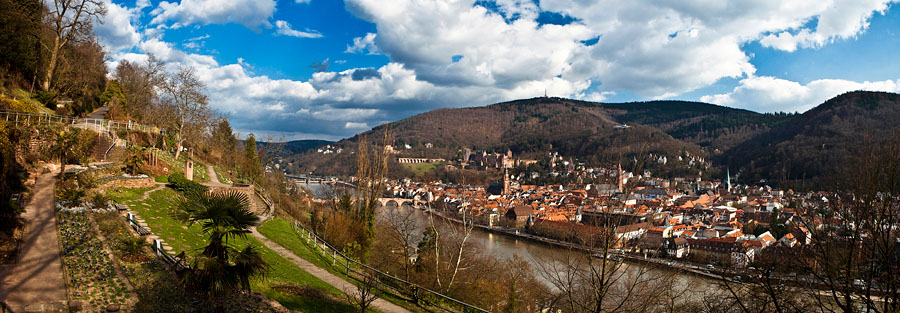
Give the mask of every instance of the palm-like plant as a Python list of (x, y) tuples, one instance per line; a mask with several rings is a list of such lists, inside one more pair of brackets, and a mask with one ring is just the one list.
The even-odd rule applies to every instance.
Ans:
[(131, 147), (129, 153), (123, 161), (123, 163), (129, 170), (132, 175), (136, 175), (141, 166), (143, 166), (145, 162), (145, 156), (142, 148), (136, 145)]
[(250, 245), (242, 249), (235, 248), (228, 242), (237, 238), (246, 238), (250, 228), (258, 224), (260, 220), (258, 216), (249, 210), (250, 202), (246, 194), (232, 190), (223, 192), (188, 192), (175, 213), (175, 218), (190, 225), (199, 224), (202, 228), (204, 233), (209, 235), (209, 243), (200, 254), (195, 257), (190, 269), (184, 272), (182, 279), (188, 287), (205, 292), (210, 296), (219, 296), (240, 288), (249, 290), (251, 278), (265, 275), (269, 267), (257, 249)]
[(51, 155), (58, 157), (60, 161), (61, 165), (60, 177), (65, 177), (65, 165), (72, 156), (77, 154), (77, 149), (80, 131), (80, 129), (74, 128), (67, 131), (61, 131), (56, 138), (56, 140), (49, 148)]

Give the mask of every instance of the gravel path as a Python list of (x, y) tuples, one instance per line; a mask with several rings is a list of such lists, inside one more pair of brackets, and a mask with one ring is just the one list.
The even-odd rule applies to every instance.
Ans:
[(48, 312), (67, 311), (67, 293), (60, 254), (56, 215), (54, 207), (54, 193), (56, 174), (51, 172), (42, 175), (38, 178), (34, 188), (34, 196), (27, 205), (22, 216), (25, 220), (25, 232), (16, 264), (4, 266), (0, 272), (0, 301), (5, 302), (12, 312)]

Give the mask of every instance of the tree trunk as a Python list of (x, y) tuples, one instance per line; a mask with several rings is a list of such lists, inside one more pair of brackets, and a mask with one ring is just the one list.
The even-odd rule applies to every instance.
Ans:
[(60, 38), (58, 35), (54, 37), (54, 42), (51, 48), (51, 57), (46, 70), (44, 80), (42, 84), (42, 89), (46, 91), (49, 90), (56, 64), (58, 61), (58, 56), (60, 48)]

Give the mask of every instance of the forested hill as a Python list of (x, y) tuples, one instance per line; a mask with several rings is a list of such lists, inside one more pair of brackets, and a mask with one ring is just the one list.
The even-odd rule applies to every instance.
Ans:
[(274, 146), (275, 150), (281, 150), (278, 152), (290, 153), (288, 154), (297, 153), (301, 153), (306, 151), (333, 143), (332, 141), (320, 140), (294, 140), (296, 141), (278, 142), (274, 142), (270, 143), (262, 141), (258, 141), (257, 144), (261, 150), (270, 145)]
[(690, 142), (701, 146), (724, 151), (732, 147), (793, 118), (798, 115), (786, 113), (762, 114), (747, 110), (737, 109), (699, 102), (675, 101), (651, 101), (616, 104), (602, 104), (610, 116), (622, 123), (650, 125), (664, 131), (675, 138)]
[[(375, 142), (385, 127), (390, 127), (394, 136), (394, 143), (404, 156), (455, 159), (461, 149), (483, 150), (499, 152), (511, 151), (526, 158), (537, 158), (551, 151), (593, 163), (614, 162), (639, 154), (679, 155), (684, 150), (696, 155), (706, 155), (717, 149), (723, 150), (764, 131), (792, 117), (788, 115), (763, 114), (702, 103), (678, 101), (662, 101), (610, 104), (555, 98), (542, 97), (494, 104), (481, 107), (436, 110), (377, 127), (363, 134), (371, 141)], [(353, 164), (349, 155), (329, 156), (309, 152), (297, 158), (307, 171), (319, 171), (331, 174), (349, 174), (353, 170), (346, 165)], [(337, 142), (337, 146), (353, 149), (354, 137)], [(425, 149), (425, 143), (431, 143), (433, 148)], [(413, 149), (405, 150), (407, 144)], [(628, 123), (628, 128), (619, 128)]]
[(839, 170), (857, 161), (857, 156), (867, 149), (879, 146), (891, 141), (896, 141), (900, 135), (900, 94), (877, 92), (850, 92), (831, 99), (793, 119), (788, 123), (784, 123), (728, 151), (721, 156), (720, 162), (729, 164), (732, 169), (743, 169), (741, 180), (745, 182), (755, 182), (761, 179), (774, 180), (782, 185), (818, 187), (828, 183), (827, 180)]

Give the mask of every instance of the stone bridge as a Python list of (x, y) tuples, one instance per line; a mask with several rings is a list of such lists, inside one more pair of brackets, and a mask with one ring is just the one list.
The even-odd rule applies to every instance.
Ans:
[[(422, 200), (411, 199), (403, 198), (378, 198), (378, 202), (381, 207), (385, 206), (392, 202), (398, 207), (404, 205), (404, 204), (415, 207), (422, 207), (426, 205), (428, 201)], [(333, 200), (321, 199), (312, 199), (311, 202), (320, 203), (329, 203)], [(358, 201), (354, 197), (353, 202)]]
[(410, 199), (404, 198), (379, 198), (378, 200), (379, 204), (383, 207), (387, 205), (393, 201), (398, 207), (406, 204), (415, 207), (419, 207), (427, 205), (427, 201), (423, 200)]

